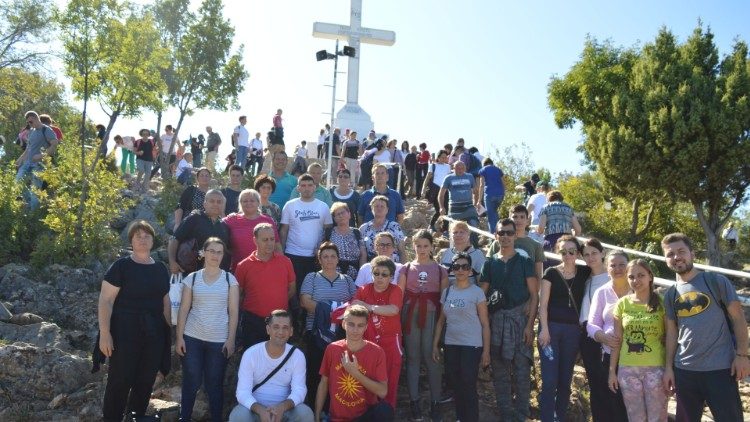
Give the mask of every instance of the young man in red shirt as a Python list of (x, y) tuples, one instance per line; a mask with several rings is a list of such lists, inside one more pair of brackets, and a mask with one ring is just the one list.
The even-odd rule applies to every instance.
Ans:
[(388, 382), (385, 353), (381, 347), (363, 338), (367, 327), (369, 314), (367, 308), (361, 305), (352, 305), (345, 312), (343, 322), (346, 339), (330, 343), (326, 349), (320, 371), (321, 379), (317, 392), (315, 404), (315, 421), (320, 422), (326, 397), (330, 396), (330, 422), (360, 421), (365, 422), (394, 421), (394, 409), (386, 402), (382, 400), (388, 392)]
[(372, 335), (367, 339), (374, 342), (383, 348), (386, 356), (386, 361), (388, 381), (388, 392), (384, 400), (395, 409), (399, 378), (401, 370), (403, 353), (401, 345), (402, 338), (401, 319), (401, 312), (403, 301), (403, 292), (399, 286), (392, 283), (396, 269), (395, 263), (388, 256), (377, 256), (371, 262), (373, 282), (359, 288), (354, 298), (353, 304), (359, 304), (366, 307), (372, 316), (374, 329)]

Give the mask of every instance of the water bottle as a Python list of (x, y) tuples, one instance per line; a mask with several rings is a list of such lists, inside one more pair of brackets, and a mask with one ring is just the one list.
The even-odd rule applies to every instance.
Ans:
[(554, 351), (550, 344), (549, 344), (544, 347), (542, 351), (544, 355), (549, 361), (553, 361), (554, 359)]

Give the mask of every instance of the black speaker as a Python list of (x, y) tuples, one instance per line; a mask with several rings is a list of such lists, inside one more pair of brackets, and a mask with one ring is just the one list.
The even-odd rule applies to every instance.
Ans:
[(350, 57), (355, 57), (356, 53), (356, 52), (355, 48), (348, 46), (344, 46), (343, 49), (343, 55)]

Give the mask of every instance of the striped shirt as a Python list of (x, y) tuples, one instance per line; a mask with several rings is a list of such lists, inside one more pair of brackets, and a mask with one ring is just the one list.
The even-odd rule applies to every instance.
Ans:
[(204, 270), (199, 270), (189, 275), (183, 279), (184, 288), (192, 288), (192, 306), (188, 314), (184, 334), (193, 338), (209, 342), (225, 342), (228, 338), (229, 326), (228, 305), (229, 285), (238, 286), (238, 282), (233, 275), (222, 270), (217, 279), (210, 284), (206, 284), (203, 278)]
[[(307, 274), (301, 286), (300, 295), (306, 294), (311, 296), (313, 301), (320, 302), (331, 302), (335, 301), (339, 304), (350, 301), (356, 292), (357, 287), (352, 279), (347, 275), (338, 274), (336, 280), (330, 281), (319, 272), (312, 272)], [(306, 330), (312, 330), (314, 319), (314, 313), (307, 312)]]

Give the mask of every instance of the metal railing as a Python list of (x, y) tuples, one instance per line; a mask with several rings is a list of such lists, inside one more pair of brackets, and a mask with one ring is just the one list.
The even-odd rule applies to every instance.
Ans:
[[(607, 249), (622, 251), (632, 256), (636, 256), (658, 261), (667, 262), (665, 257), (615, 245), (602, 243), (602, 246)], [(750, 280), (750, 273), (702, 264), (694, 263), (694, 267), (706, 271), (710, 271), (734, 277), (744, 278)], [(658, 277), (654, 277), (654, 283), (659, 286), (665, 287), (669, 287), (675, 284), (675, 280), (671, 280)], [(483, 236), (494, 240), (494, 235), (486, 231), (470, 226), (469, 230)], [(549, 259), (562, 260), (561, 256), (555, 253), (545, 251), (545, 257)], [(750, 297), (741, 295), (738, 295), (740, 302), (745, 306), (750, 306)], [(447, 216), (441, 217), (450, 222), (459, 221)], [(577, 239), (583, 242), (589, 239), (585, 237), (577, 236)], [(584, 261), (579, 259), (575, 262), (582, 265), (587, 265)]]

